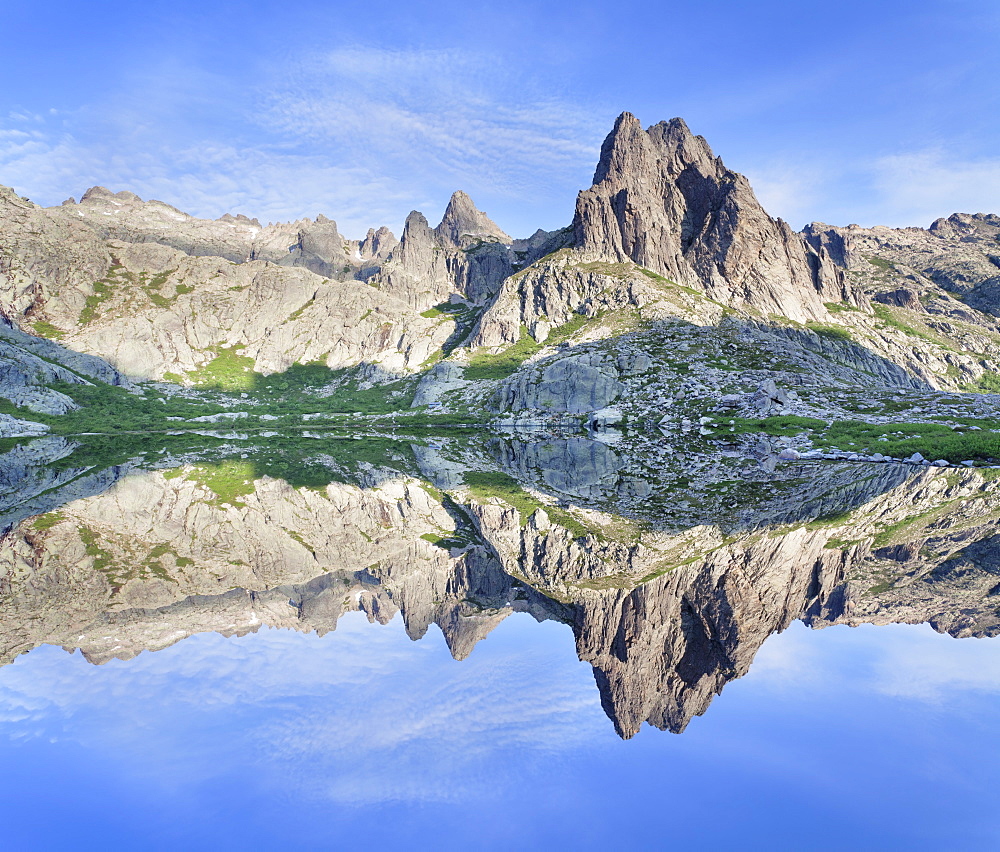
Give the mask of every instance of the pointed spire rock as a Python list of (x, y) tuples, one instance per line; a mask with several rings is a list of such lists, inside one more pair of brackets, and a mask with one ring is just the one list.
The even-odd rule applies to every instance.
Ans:
[(638, 119), (630, 112), (623, 112), (616, 120), (613, 128), (603, 143), (599, 160), (594, 175), (593, 184), (599, 184), (613, 174), (619, 174), (630, 169), (648, 153), (648, 139)]
[(442, 220), (435, 230), (440, 240), (455, 246), (461, 246), (467, 238), (492, 240), (509, 243), (513, 240), (494, 222), (484, 213), (477, 208), (470, 197), (465, 192), (457, 191), (451, 197)]
[(384, 259), (398, 243), (392, 232), (387, 228), (383, 226), (377, 230), (370, 228), (365, 238), (359, 244), (359, 254), (362, 259), (368, 259), (375, 258)]
[(698, 288), (717, 301), (746, 304), (800, 321), (825, 316), (824, 301), (856, 300), (848, 291), (843, 274), (831, 264), (819, 263), (811, 246), (784, 223), (767, 215), (745, 177), (726, 168), (703, 137), (692, 134), (683, 119), (675, 118), (643, 130), (636, 116), (623, 112), (603, 144), (593, 186), (579, 194), (573, 225), (575, 244), (583, 252), (605, 261), (633, 262), (683, 285)]

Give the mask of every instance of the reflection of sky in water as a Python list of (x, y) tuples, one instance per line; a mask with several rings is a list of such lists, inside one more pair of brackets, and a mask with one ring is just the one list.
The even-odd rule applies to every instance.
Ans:
[(404, 841), (414, 848), (589, 847), (798, 848), (986, 848), (1000, 841), (996, 804), (1000, 781), (1000, 740), (994, 724), (1000, 688), (1000, 644), (990, 640), (955, 640), (922, 626), (809, 629), (797, 625), (766, 643), (748, 677), (734, 682), (681, 737), (646, 728), (632, 741), (620, 742), (603, 713), (589, 667), (576, 661), (567, 627), (515, 615), (507, 619), (461, 664), (451, 659), (439, 634), (411, 643), (398, 617), (386, 628), (353, 614), (326, 638), (270, 630), (236, 640), (201, 634), (160, 652), (96, 668), (58, 649), (43, 646), (0, 671), (0, 810), (5, 848), (338, 848)]

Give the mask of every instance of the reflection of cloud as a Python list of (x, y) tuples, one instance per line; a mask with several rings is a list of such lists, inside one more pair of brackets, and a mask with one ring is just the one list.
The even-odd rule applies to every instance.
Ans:
[(797, 622), (780, 635), (771, 635), (764, 643), (754, 658), (750, 672), (754, 680), (762, 685), (783, 686), (792, 686), (800, 684), (806, 679), (815, 678), (818, 669), (817, 662), (818, 651), (812, 631), (805, 630), (801, 624)]
[(755, 657), (748, 679), (765, 688), (784, 689), (809, 684), (810, 688), (831, 692), (868, 691), (910, 700), (934, 703), (952, 701), (967, 693), (1000, 693), (1000, 639), (957, 639), (936, 632), (928, 625), (864, 625), (852, 628), (841, 625), (812, 631), (798, 622), (780, 635), (770, 637)]
[(934, 633), (928, 626), (904, 637), (898, 634), (887, 645), (886, 651), (878, 662), (876, 676), (879, 690), (887, 694), (934, 703), (952, 702), (955, 696), (967, 692), (1000, 694), (1000, 639), (956, 639)]
[(257, 785), (352, 804), (406, 800), (443, 801), (483, 795), (490, 785), (514, 785), (517, 779), (495, 777), (490, 770), (495, 753), (515, 751), (526, 765), (598, 735), (614, 736), (600, 711), (589, 670), (575, 660), (571, 637), (562, 625), (537, 624), (527, 616), (512, 616), (460, 664), (451, 659), (440, 634), (413, 644), (406, 636), (399, 616), (387, 627), (369, 625), (359, 613), (343, 617), (335, 633), (322, 638), (273, 629), (235, 640), (211, 634), (192, 637), (170, 649), (95, 668), (54, 648), (41, 648), (0, 671), (0, 732), (9, 738), (30, 736), (78, 743), (92, 750), (122, 754), (131, 772), (151, 784), (174, 789), (243, 769), (257, 775)]

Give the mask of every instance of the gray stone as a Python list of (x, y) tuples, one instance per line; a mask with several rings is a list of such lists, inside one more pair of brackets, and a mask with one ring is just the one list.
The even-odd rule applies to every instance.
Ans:
[[(762, 309), (801, 321), (826, 315), (823, 300), (856, 299), (838, 268), (780, 220), (771, 219), (757, 201), (745, 177), (726, 169), (701, 136), (693, 136), (680, 118), (662, 122), (644, 131), (634, 115), (623, 113), (603, 145), (592, 188), (579, 194), (573, 225), (576, 243), (583, 252), (618, 261), (633, 261), (679, 283), (704, 290), (711, 297), (727, 303), (746, 299)], [(726, 210), (724, 217), (710, 212)]]

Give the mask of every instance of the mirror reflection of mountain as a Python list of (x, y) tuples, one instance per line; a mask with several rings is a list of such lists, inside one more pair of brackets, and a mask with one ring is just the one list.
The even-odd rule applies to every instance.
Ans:
[(604, 708), (622, 736), (632, 736), (644, 721), (679, 733), (733, 679), (745, 674), (764, 639), (799, 618), (811, 626), (922, 621), (955, 636), (992, 636), (1000, 632), (1000, 561), (996, 545), (1000, 490), (987, 471), (919, 469), (895, 465), (792, 465), (770, 472), (744, 457), (666, 463), (649, 437), (623, 436), (614, 443), (571, 437), (398, 440), (317, 433), (252, 442), (236, 436), (179, 436), (174, 444), (119, 448), (113, 464), (102, 466), (108, 447), (49, 437), (21, 444), (0, 455), (0, 506), (7, 531), (0, 547), (0, 658), (5, 662), (43, 643), (78, 649), (94, 664), (156, 650), (203, 630), (239, 636), (265, 625), (326, 634), (346, 611), (362, 610), (383, 624), (399, 613), (414, 640), (437, 623), (453, 655), (460, 659), (513, 611), (569, 625), (581, 659), (592, 665)]

